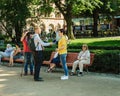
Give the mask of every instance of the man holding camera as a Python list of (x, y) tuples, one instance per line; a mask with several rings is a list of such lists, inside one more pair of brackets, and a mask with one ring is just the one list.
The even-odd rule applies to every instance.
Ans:
[(30, 75), (33, 75), (33, 56), (31, 51), (28, 45), (28, 42), (31, 37), (31, 35), (32, 35), (35, 33), (30, 30), (28, 31), (29, 30), (24, 30), (23, 35), (22, 33), (21, 41), (23, 44), (24, 60), (25, 61), (24, 66), (24, 74), (25, 76), (28, 75), (28, 65), (30, 68)]

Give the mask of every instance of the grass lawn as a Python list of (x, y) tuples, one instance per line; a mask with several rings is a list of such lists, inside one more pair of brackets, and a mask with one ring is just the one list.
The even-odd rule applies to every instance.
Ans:
[(97, 38), (84, 38), (72, 40), (70, 41), (70, 45), (79, 45), (77, 44), (82, 45), (84, 43), (88, 44), (90, 46), (107, 46), (105, 47), (110, 46), (120, 46), (120, 36), (116, 36), (118, 37), (111, 37)]

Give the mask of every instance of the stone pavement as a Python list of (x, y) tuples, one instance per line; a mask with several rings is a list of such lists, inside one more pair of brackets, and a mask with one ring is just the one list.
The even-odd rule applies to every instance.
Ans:
[(1, 66), (0, 64), (0, 96), (120, 96), (120, 75), (102, 74), (96, 73), (92, 73), (86, 74), (82, 77), (73, 76), (73, 77), (70, 76), (68, 80), (60, 80), (60, 76), (63, 75), (63, 72), (46, 73), (44, 70), (45, 70), (45, 67), (42, 67), (41, 74), (45, 81), (43, 82), (37, 82), (33, 81), (33, 76), (20, 76), (21, 71), (21, 67), (11, 67)]

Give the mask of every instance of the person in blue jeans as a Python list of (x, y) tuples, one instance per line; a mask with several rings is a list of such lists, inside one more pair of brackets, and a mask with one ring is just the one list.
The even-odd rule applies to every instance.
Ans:
[(23, 44), (24, 60), (25, 60), (24, 67), (24, 74), (25, 76), (28, 75), (28, 65), (30, 68), (30, 74), (33, 75), (33, 56), (31, 51), (28, 45), (28, 42), (27, 41), (31, 38), (29, 37), (33, 34), (28, 33), (30, 32), (26, 30), (23, 32), (22, 38), (21, 36), (21, 41)]
[(27, 75), (28, 71), (28, 65), (30, 68), (30, 75), (33, 75), (33, 56), (31, 52), (25, 52), (24, 55), (25, 62), (24, 67), (25, 74), (23, 75)]
[[(61, 77), (61, 81), (62, 80), (68, 79), (68, 74), (69, 76), (68, 72), (68, 68), (66, 62), (66, 58), (67, 54), (65, 53), (66, 54), (62, 54), (60, 55), (61, 61), (62, 62), (65, 73), (65, 75)], [(63, 77), (63, 78), (62, 79), (62, 77)]]
[(69, 78), (68, 69), (66, 62), (67, 50), (67, 39), (65, 35), (64, 36), (65, 32), (63, 29), (60, 29), (59, 32), (60, 40), (58, 42), (58, 48), (56, 50), (59, 54), (60, 55), (60, 59), (63, 66), (64, 71), (64, 75), (62, 77), (61, 75), (61, 80), (67, 80)]

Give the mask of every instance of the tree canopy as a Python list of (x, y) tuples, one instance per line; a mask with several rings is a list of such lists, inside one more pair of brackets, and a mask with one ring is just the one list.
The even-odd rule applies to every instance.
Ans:
[[(8, 36), (15, 42), (20, 42), (20, 39), (23, 26), (25, 26), (26, 20), (29, 16), (30, 18), (30, 13), (28, 7), (29, 3), (30, 5), (31, 0), (1, 0), (0, 7), (1, 14), (0, 21), (2, 25), (2, 29), (3, 28), (6, 33), (7, 31)], [(16, 35), (13, 35), (14, 34)]]
[[(103, 15), (104, 16), (109, 17), (117, 15), (120, 15), (120, 0), (1, 0), (0, 7), (0, 21), (2, 25), (2, 29), (4, 29), (7, 34), (13, 41), (19, 42), (21, 35), (22, 29), (25, 25), (26, 23), (26, 19), (32, 17), (30, 16), (35, 16), (30, 13), (33, 13), (37, 8), (37, 11), (41, 11), (39, 12), (42, 13), (37, 16), (41, 16), (41, 14), (44, 14), (45, 16), (49, 16), (49, 15), (53, 10), (54, 12), (53, 4), (55, 4), (55, 5), (62, 14), (63, 15), (66, 22), (67, 28), (67, 33), (68, 37), (73, 39), (74, 37), (72, 27), (72, 18), (76, 16), (84, 16), (82, 15), (92, 16), (94, 19), (94, 35), (95, 36), (97, 37), (97, 25), (99, 17), (99, 15)], [(12, 34), (14, 33), (15, 35)], [(32, 11), (33, 9), (33, 12)]]

